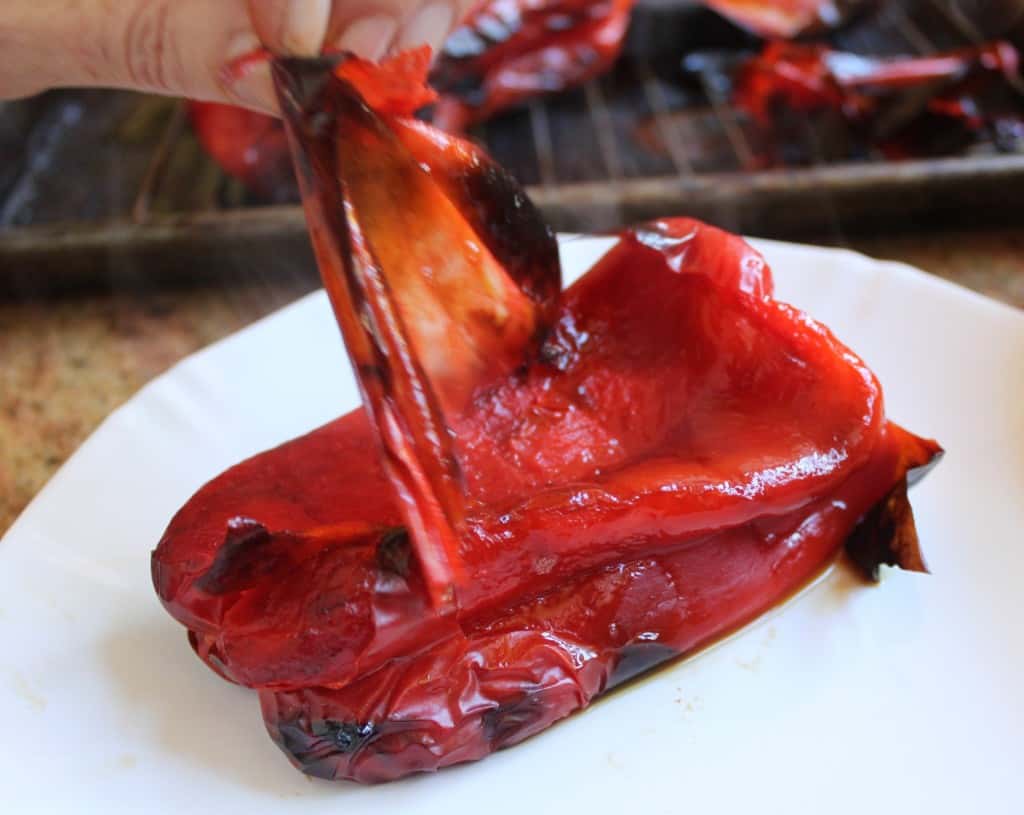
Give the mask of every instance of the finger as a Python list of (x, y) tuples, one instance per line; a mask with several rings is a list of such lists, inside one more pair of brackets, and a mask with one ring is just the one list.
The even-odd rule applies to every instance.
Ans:
[(444, 42), (453, 29), (462, 21), (472, 7), (478, 4), (473, 0), (429, 0), (420, 4), (406, 20), (395, 42), (395, 48), (400, 49), (416, 47), (426, 44), (432, 48), (435, 54), (439, 52)]
[(416, 7), (420, 0), (334, 0), (327, 41), (335, 48), (352, 52), (364, 58), (378, 60), (391, 49), (402, 22)]
[(327, 41), (335, 47), (353, 52), (368, 59), (378, 59), (389, 51), (427, 44), (437, 51), (450, 32), (465, 16), (478, 0), (343, 0), (334, 0)]
[(320, 53), (324, 44), (330, 18), (332, 4), (331, 0), (248, 0), (255, 31), (265, 45), (273, 52), (301, 56), (312, 56)]
[[(18, 23), (27, 50), (56, 55), (41, 62), (36, 88), (68, 86), (119, 87), (231, 103), (269, 112), (277, 110), (268, 65), (264, 64), (233, 79), (224, 68), (232, 60), (261, 46), (252, 26), (247, 0), (123, 0), (113, 3), (108, 0), (35, 0), (32, 11), (24, 12)], [(6, 11), (0, 10), (0, 31), (4, 27)]]

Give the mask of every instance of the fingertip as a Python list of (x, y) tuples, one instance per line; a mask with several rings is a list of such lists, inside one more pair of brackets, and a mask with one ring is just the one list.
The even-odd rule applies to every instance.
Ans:
[(336, 47), (341, 50), (350, 52), (369, 60), (377, 60), (384, 56), (392, 45), (398, 29), (398, 20), (393, 16), (377, 14), (357, 19), (348, 25), (335, 40)]
[(438, 53), (448, 35), (457, 22), (455, 5), (449, 0), (432, 0), (418, 9), (405, 24), (398, 38), (397, 46), (402, 49), (417, 47), (425, 44), (431, 46), (434, 53)]
[(254, 34), (244, 33), (236, 37), (229, 47), (227, 59), (222, 72), (224, 93), (228, 96), (226, 101), (246, 108), (273, 115), (278, 113), (276, 94), (272, 80), (269, 59), (259, 57), (263, 44)]
[(322, 51), (330, 20), (332, 4), (331, 0), (249, 0), (250, 11), (256, 32), (264, 44), (274, 53), (298, 56), (315, 56)]

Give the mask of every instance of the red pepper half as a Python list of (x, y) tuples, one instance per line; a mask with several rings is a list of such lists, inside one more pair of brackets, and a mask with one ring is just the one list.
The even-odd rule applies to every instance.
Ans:
[(224, 677), (259, 690), (269, 733), (297, 765), (313, 775), (375, 782), (478, 758), (530, 736), (643, 670), (721, 637), (776, 604), (822, 571), (849, 540), (867, 571), (883, 561), (923, 570), (906, 496), (907, 473), (920, 472), (941, 450), (885, 420), (880, 386), (869, 370), (823, 326), (773, 298), (771, 275), (762, 257), (741, 239), (690, 219), (662, 220), (627, 231), (586, 276), (561, 295), (555, 239), (514, 182), (473, 145), (412, 120), (400, 107), (374, 106), (374, 73), (350, 60), (338, 70), (304, 62), (276, 64), (318, 261), (361, 386), (365, 407), (299, 439), (236, 466), (205, 486), (174, 518), (153, 556), (154, 583), (167, 609), (186, 626), (198, 655)]

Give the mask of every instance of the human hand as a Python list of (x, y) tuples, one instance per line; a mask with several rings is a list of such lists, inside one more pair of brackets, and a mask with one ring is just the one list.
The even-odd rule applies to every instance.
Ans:
[(109, 86), (219, 101), (270, 112), (277, 110), (268, 65), (234, 78), (224, 68), (234, 59), (263, 46), (278, 54), (313, 55), (329, 44), (375, 60), (389, 50), (427, 44), (437, 49), (475, 0), (1, 0), (0, 5), (0, 99), (29, 95), (53, 87), (82, 86)]

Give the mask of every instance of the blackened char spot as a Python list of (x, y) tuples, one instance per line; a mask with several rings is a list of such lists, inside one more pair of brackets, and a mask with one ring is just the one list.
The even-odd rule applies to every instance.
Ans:
[(876, 582), (880, 579), (880, 565), (897, 566), (906, 571), (928, 572), (920, 547), (912, 510), (907, 495), (908, 484), (906, 477), (898, 484), (864, 516), (847, 541), (846, 548), (851, 559), (869, 581)]
[(218, 549), (214, 560), (209, 569), (195, 581), (196, 587), (212, 595), (220, 595), (245, 589), (260, 577), (273, 571), (279, 559), (267, 551), (274, 538), (262, 524), (248, 518), (236, 518), (229, 521), (224, 541)]
[(568, 370), (573, 360), (574, 355), (572, 349), (557, 341), (557, 339), (549, 337), (541, 346), (539, 353), (539, 358), (540, 362), (554, 368), (559, 371), (564, 372)]
[(377, 734), (376, 728), (372, 722), (361, 723), (351, 722), (337, 722), (329, 720), (324, 720), (314, 724), (313, 729), (314, 735), (330, 741), (339, 752), (346, 754), (353, 754), (367, 743)]
[(515, 179), (496, 163), (486, 160), (468, 168), (459, 180), (465, 192), (463, 199), (473, 205), (472, 225), (498, 261), (535, 303), (555, 302), (560, 285), (558, 246), (551, 229)]
[(330, 780), (336, 778), (340, 756), (353, 755), (377, 736), (377, 730), (373, 723), (337, 722), (329, 720), (314, 721), (309, 728), (301, 718), (277, 724), (278, 735), (277, 742), (282, 749), (305, 774)]
[(303, 756), (307, 755), (315, 740), (301, 725), (298, 721), (280, 722), (276, 728), (280, 736), (280, 744), (283, 750), (297, 760), (301, 761)]
[(396, 527), (384, 533), (381, 538), (376, 550), (377, 562), (381, 569), (388, 571), (404, 578), (408, 576), (411, 557), (411, 546), (408, 531), (405, 527)]
[(498, 707), (483, 714), (482, 721), (485, 736), (496, 750), (515, 743), (518, 739), (516, 738), (522, 731), (527, 730), (543, 716), (545, 711), (539, 693), (527, 693), (517, 700), (503, 704)]
[(279, 746), (305, 774), (327, 780), (334, 780), (336, 771), (336, 764), (330, 759), (337, 751), (329, 741), (315, 737), (308, 733), (298, 721), (281, 722), (277, 728)]
[(642, 642), (628, 645), (621, 649), (618, 662), (609, 680), (609, 688), (628, 681), (655, 666), (679, 655), (677, 650), (655, 642)]

